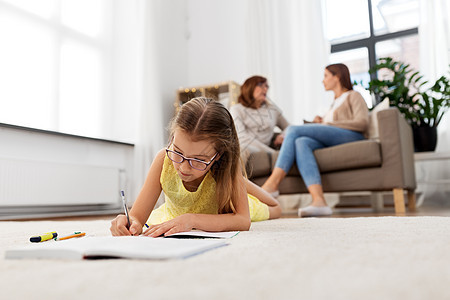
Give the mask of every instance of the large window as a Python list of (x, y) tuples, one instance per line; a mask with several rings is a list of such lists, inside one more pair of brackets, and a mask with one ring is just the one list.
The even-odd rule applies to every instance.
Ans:
[(331, 63), (345, 63), (350, 69), (352, 80), (362, 84), (354, 88), (361, 91), (370, 108), (376, 102), (364, 88), (375, 74), (369, 75), (368, 70), (375, 65), (378, 58), (389, 56), (408, 63), (414, 68), (418, 70), (419, 62), (419, 42), (418, 35), (419, 13), (419, 0), (325, 0), (324, 13), (324, 20), (327, 37), (331, 44), (331, 54), (330, 59)]
[(111, 22), (109, 12), (112, 1), (94, 0), (0, 0), (0, 118), (0, 123), (4, 123), (94, 137), (104, 137), (102, 123), (107, 93), (110, 88), (109, 70), (110, 62)]

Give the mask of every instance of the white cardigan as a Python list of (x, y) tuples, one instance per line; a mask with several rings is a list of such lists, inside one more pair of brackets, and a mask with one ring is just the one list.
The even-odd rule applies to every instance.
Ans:
[(252, 152), (264, 151), (269, 152), (275, 151), (269, 146), (274, 134), (274, 130), (276, 126), (283, 130), (287, 128), (289, 124), (282, 114), (279, 108), (270, 103), (263, 104), (260, 108), (256, 109), (244, 106), (239, 103), (234, 105), (230, 108), (230, 112), (233, 117), (240, 143), (241, 152), (247, 151)]

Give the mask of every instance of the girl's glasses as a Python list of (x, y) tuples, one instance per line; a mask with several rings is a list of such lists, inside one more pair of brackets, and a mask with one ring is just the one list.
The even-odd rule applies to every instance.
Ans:
[(192, 158), (188, 158), (178, 153), (167, 148), (166, 149), (166, 153), (168, 158), (172, 161), (176, 163), (181, 163), (185, 161), (185, 160), (188, 161), (189, 165), (193, 168), (200, 171), (203, 171), (211, 164), (218, 154), (218, 152), (213, 156), (209, 162), (206, 162), (198, 159)]

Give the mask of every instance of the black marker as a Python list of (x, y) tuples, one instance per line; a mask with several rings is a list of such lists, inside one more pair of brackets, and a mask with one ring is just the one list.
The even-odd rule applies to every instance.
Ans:
[(126, 217), (127, 217), (127, 222), (128, 224), (127, 229), (129, 229), (131, 224), (130, 223), (129, 214), (127, 204), (127, 202), (125, 198), (124, 192), (125, 191), (121, 190), (121, 193), (123, 205)]

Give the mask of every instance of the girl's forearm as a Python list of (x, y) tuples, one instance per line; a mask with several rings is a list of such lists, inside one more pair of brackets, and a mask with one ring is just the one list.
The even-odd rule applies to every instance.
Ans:
[(215, 232), (226, 231), (233, 231), (237, 230), (242, 231), (247, 231), (250, 229), (251, 221), (249, 217), (243, 215), (232, 213), (227, 214), (220, 214), (216, 215), (208, 214), (189, 214), (190, 219), (192, 223), (192, 227), (199, 230)]

